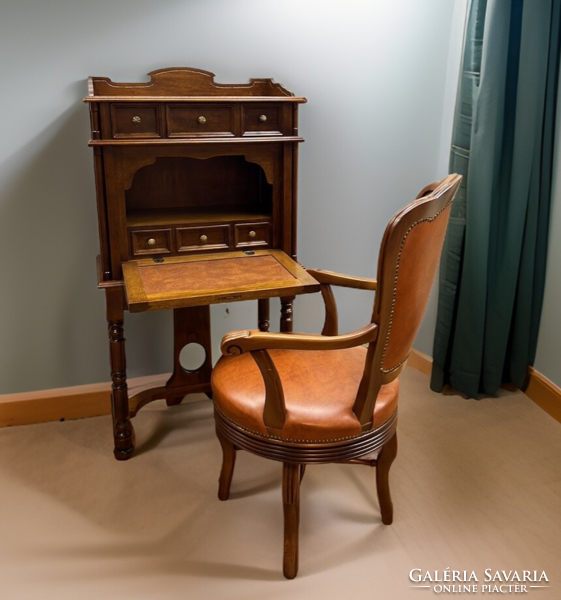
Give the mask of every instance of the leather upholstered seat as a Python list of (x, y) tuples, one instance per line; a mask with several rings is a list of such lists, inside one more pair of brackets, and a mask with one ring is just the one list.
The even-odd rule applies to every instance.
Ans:
[[(222, 356), (214, 369), (211, 379), (217, 435), (223, 450), (223, 461), (219, 484), (219, 499), (226, 500), (229, 495), (237, 451), (241, 449), (283, 463), (282, 489), (284, 520), (284, 547), (283, 570), (285, 577), (294, 578), (298, 571), (298, 542), (300, 485), (306, 465), (333, 462), (358, 463), (376, 467), (376, 487), (383, 524), (391, 524), (393, 517), (393, 507), (389, 490), (389, 470), (397, 452), (398, 375), (404, 367), (424, 313), (437, 267), (446, 231), (452, 201), (461, 180), (459, 175), (451, 175), (441, 181), (426, 186), (414, 201), (398, 212), (387, 226), (379, 251), (377, 280), (347, 276), (327, 271), (307, 270), (318, 281), (326, 307), (326, 321), (321, 335), (313, 335), (243, 331), (232, 332), (222, 339)], [(355, 332), (338, 335), (337, 314), (332, 285), (376, 292), (371, 322)]]
[[(280, 437), (295, 441), (315, 441), (334, 440), (360, 435), (362, 431), (361, 423), (352, 410), (362, 376), (367, 351), (363, 346), (340, 350), (326, 351), (307, 351), (271, 350), (270, 354), (281, 379), (286, 407), (286, 418)], [(225, 417), (254, 432), (269, 435), (263, 419), (265, 387), (261, 373), (250, 353), (234, 357), (219, 360), (212, 374), (213, 396), (216, 408)], [(374, 410), (373, 418), (374, 426), (380, 425), (394, 413), (397, 407), (398, 383), (397, 379), (381, 387)]]

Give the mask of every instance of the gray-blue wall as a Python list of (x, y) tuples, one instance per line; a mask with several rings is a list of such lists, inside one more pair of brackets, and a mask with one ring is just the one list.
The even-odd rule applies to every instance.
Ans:
[(561, 76), (560, 81), (557, 112), (558, 116), (555, 144), (556, 148), (554, 162), (555, 173), (553, 182), (552, 205), (549, 237), (548, 260), (544, 301), (541, 325), (538, 342), (538, 350), (534, 367), (561, 388), (561, 320), (560, 316), (561, 304)]
[[(213, 71), (220, 82), (245, 82), (251, 77), (273, 77), (310, 102), (301, 108), (300, 131), (307, 141), (301, 146), (299, 212), (299, 258), (303, 264), (374, 277), (378, 246), (385, 223), (400, 206), (411, 200), (423, 185), (447, 172), (449, 137), (466, 0), (348, 0), (344, 3), (327, 0), (99, 0), (85, 3), (68, 0), (3, 0), (0, 9), (0, 102), (2, 118), (0, 154), (0, 394), (105, 381), (109, 379), (103, 293), (96, 289), (95, 258), (98, 248), (92, 158), (87, 107), (82, 103), (88, 75), (109, 77), (116, 81), (141, 81), (150, 70), (172, 66), (191, 66)], [(169, 312), (127, 316), (129, 376), (169, 371), (171, 354)], [(213, 336), (216, 342), (229, 329), (254, 326), (254, 305), (213, 306)], [(342, 329), (361, 326), (370, 315), (371, 297), (362, 293), (341, 295)], [(322, 306), (316, 297), (296, 301), (297, 330), (318, 330)], [(418, 339), (419, 349), (430, 352), (432, 332), (429, 318)]]

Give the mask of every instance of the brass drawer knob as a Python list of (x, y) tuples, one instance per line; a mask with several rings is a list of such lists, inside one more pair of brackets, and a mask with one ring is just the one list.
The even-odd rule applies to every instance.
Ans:
[(200, 240), (203, 244), (204, 243), (208, 241), (208, 239), (207, 235), (204, 234), (200, 236)]
[(156, 244), (156, 240), (154, 238), (150, 238), (149, 240), (148, 238), (147, 244), (150, 246), (155, 246)]
[(250, 238), (255, 238), (256, 236), (256, 232), (252, 230), (253, 231), (250, 231), (248, 235), (249, 235)]
[(137, 124), (141, 123), (141, 117), (139, 116), (133, 116), (132, 118), (132, 122), (135, 124)]
[(207, 120), (206, 119), (204, 116), (199, 116), (197, 120), (199, 124), (205, 124)]
[(266, 122), (267, 120), (267, 116), (265, 115), (261, 115), (259, 118), (260, 121), (262, 122)]

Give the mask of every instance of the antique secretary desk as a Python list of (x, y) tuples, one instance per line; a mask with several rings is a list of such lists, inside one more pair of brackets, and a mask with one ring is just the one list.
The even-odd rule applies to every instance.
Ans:
[[(241, 85), (215, 83), (213, 73), (189, 68), (172, 68), (151, 72), (149, 83), (114, 83), (108, 78), (90, 77), (87, 101), (90, 108), (99, 230), (98, 284), (105, 291), (110, 350), (115, 458), (125, 460), (134, 453), (134, 432), (131, 419), (141, 407), (152, 400), (165, 399), (169, 405), (178, 404), (187, 393), (210, 392), (210, 374), (212, 369), (209, 304), (252, 299), (258, 300), (258, 325), (261, 330), (269, 329), (269, 297), (281, 297), (281, 331), (292, 330), (292, 302), (296, 294), (318, 291), (319, 285), (296, 262), (296, 197), (298, 144), (303, 141), (298, 135), (298, 104), (306, 102), (270, 79), (256, 79)], [(174, 325), (174, 362), (172, 375), (148, 389), (127, 390), (123, 312), (137, 312), (172, 308)], [(204, 350), (201, 365), (191, 370), (182, 367), (179, 354), (187, 344), (197, 344)]]

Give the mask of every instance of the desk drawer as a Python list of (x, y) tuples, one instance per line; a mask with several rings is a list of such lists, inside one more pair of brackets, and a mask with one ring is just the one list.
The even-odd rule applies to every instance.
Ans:
[(235, 225), (235, 247), (236, 249), (248, 247), (265, 247), (269, 245), (270, 241), (270, 222), (256, 222), (254, 223), (240, 223)]
[(234, 106), (228, 105), (168, 104), (166, 110), (168, 137), (172, 138), (189, 137), (234, 137)]
[(143, 230), (132, 230), (130, 234), (131, 240), (132, 256), (140, 256), (156, 254), (170, 254), (172, 247), (172, 229), (145, 229)]
[(149, 104), (140, 103), (136, 104), (111, 104), (111, 125), (113, 138), (161, 138), (161, 132), (160, 108), (159, 104)]
[(242, 108), (242, 126), (243, 136), (279, 136), (283, 134), (282, 106), (274, 104), (260, 104), (258, 105), (244, 105)]
[(210, 226), (186, 227), (176, 229), (177, 241), (177, 248), (179, 253), (188, 252), (220, 250), (229, 250), (230, 229), (228, 225), (212, 225)]

